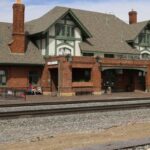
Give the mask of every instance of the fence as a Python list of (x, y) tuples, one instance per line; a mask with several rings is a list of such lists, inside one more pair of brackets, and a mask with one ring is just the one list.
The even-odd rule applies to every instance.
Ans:
[(13, 100), (22, 99), (26, 100), (26, 90), (22, 88), (23, 89), (19, 88), (18, 89), (14, 88), (0, 88), (0, 99), (8, 99)]

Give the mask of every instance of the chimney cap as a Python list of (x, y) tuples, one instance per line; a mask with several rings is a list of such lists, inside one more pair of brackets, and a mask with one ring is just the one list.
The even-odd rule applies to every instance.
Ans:
[(137, 14), (137, 10), (136, 12), (133, 8), (129, 13), (130, 14)]
[(18, 4), (21, 4), (22, 2), (22, 0), (16, 0), (17, 5)]

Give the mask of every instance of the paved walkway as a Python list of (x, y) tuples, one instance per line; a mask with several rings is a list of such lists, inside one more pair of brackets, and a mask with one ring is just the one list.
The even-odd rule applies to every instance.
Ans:
[(47, 102), (56, 103), (70, 102), (91, 101), (106, 101), (115, 100), (113, 101), (120, 100), (129, 99), (129, 100), (134, 98), (135, 99), (150, 98), (150, 93), (140, 92), (127, 92), (125, 93), (117, 93), (107, 94), (103, 94), (99, 96), (85, 95), (87, 96), (80, 96), (64, 97), (57, 97), (47, 96), (39, 95), (27, 96), (26, 100), (22, 99), (0, 99), (0, 105), (11, 104), (16, 104), (39, 103)]

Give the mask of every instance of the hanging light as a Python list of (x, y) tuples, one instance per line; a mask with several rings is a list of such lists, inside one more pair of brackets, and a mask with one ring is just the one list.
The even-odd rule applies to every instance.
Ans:
[(138, 75), (140, 78), (142, 76), (142, 72), (140, 71)]

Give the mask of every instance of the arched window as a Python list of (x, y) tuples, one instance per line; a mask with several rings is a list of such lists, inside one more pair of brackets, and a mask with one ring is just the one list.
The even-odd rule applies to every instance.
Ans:
[(150, 54), (146, 53), (143, 53), (142, 55), (142, 59), (150, 59)]
[(69, 54), (70, 56), (71, 54), (71, 49), (64, 47), (62, 49), (61, 47), (58, 51), (58, 55), (60, 55), (64, 56)]
[(6, 85), (7, 79), (6, 75), (6, 71), (4, 70), (0, 70), (0, 85)]

